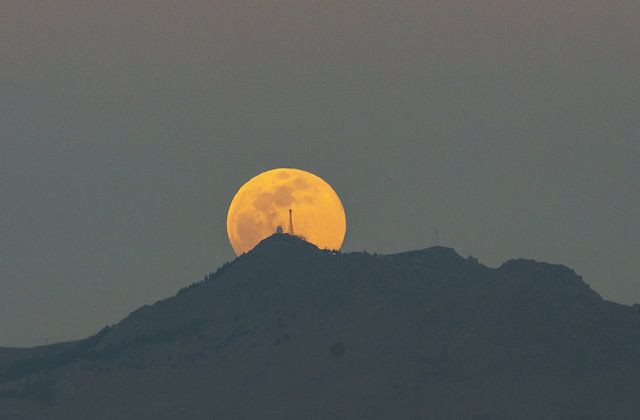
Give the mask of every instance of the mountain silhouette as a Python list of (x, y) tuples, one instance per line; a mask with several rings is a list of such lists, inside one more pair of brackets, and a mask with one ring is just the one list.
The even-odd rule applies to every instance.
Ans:
[(391, 255), (323, 251), (297, 237), (276, 234), (262, 241), (253, 250), (170, 298), (140, 308), (120, 322), (84, 340), (26, 349), (0, 349), (0, 418), (32, 419), (261, 418), (536, 418), (639, 418), (640, 402), (640, 309), (604, 300), (567, 267), (526, 260), (512, 260), (493, 270), (471, 257), (465, 259), (449, 248), (437, 247)]

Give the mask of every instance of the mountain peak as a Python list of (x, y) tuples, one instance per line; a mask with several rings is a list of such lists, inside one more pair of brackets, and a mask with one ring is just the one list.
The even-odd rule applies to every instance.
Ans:
[(538, 290), (558, 296), (560, 292), (564, 294), (569, 293), (574, 296), (581, 296), (588, 299), (603, 300), (595, 291), (593, 291), (590, 287), (575, 271), (563, 265), (546, 263), (528, 259), (512, 259), (502, 264), (497, 271), (523, 287), (532, 287)]
[(296, 249), (303, 249), (310, 252), (315, 252), (320, 251), (317, 246), (307, 241), (302, 237), (295, 235), (275, 233), (270, 236), (262, 240), (250, 251), (247, 254), (263, 252), (267, 249), (289, 250)]
[(441, 246), (433, 246), (426, 248), (403, 252), (397, 254), (393, 254), (393, 256), (401, 258), (420, 258), (443, 262), (459, 262), (465, 259), (453, 248)]
[(260, 241), (253, 249), (238, 257), (237, 262), (254, 260), (258, 259), (268, 264), (274, 263), (279, 264), (284, 264), (288, 261), (305, 260), (321, 254), (324, 252), (315, 245), (298, 236), (286, 234), (278, 234), (276, 233)]

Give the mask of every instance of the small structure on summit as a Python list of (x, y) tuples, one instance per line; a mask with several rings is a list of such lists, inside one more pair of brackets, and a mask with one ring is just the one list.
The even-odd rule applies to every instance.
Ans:
[(292, 209), (289, 209), (289, 232), (288, 230), (289, 235), (295, 236), (294, 231), (292, 217)]
[(289, 209), (289, 222), (288, 231), (286, 232), (284, 231), (284, 227), (281, 225), (276, 226), (275, 233), (278, 234), (286, 234), (291, 236), (295, 236), (302, 239), (305, 239), (304, 236), (295, 234), (293, 224), (292, 209)]

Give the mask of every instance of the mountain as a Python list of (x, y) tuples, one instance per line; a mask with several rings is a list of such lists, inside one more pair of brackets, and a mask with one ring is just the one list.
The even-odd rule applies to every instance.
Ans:
[(640, 406), (640, 309), (605, 301), (567, 267), (514, 259), (493, 270), (448, 248), (438, 247), (392, 255), (324, 251), (292, 235), (274, 235), (205, 279), (156, 304), (140, 308), (119, 323), (83, 340), (27, 349), (0, 349), (0, 418), (32, 419), (259, 418), (561, 418), (639, 418)]

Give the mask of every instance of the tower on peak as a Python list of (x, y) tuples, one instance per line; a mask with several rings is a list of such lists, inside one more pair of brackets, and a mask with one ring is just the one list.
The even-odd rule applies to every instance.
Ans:
[(294, 232), (292, 217), (292, 209), (289, 209), (289, 225), (288, 234), (291, 235), (295, 235)]

